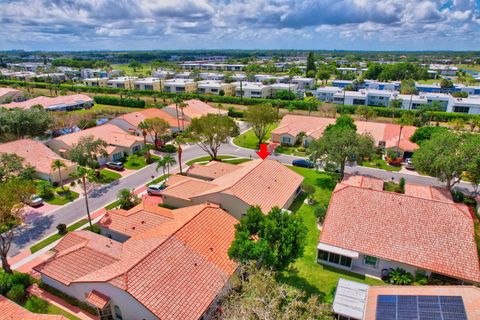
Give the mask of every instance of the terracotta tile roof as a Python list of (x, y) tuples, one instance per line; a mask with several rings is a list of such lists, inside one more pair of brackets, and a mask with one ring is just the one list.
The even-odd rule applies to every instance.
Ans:
[[(237, 266), (228, 256), (227, 251), (234, 237), (234, 226), (238, 221), (217, 206), (205, 204), (172, 210), (173, 219), (157, 225), (151, 229), (133, 236), (117, 248), (113, 245), (106, 252), (97, 252), (98, 257), (108, 255), (116, 258), (112, 262), (102, 264), (88, 257), (77, 257), (77, 264), (89, 267), (78, 267), (65, 259), (73, 251), (78, 251), (72, 239), (62, 240), (56, 248), (60, 246), (65, 249), (34, 269), (65, 284), (66, 268), (82, 268), (82, 272), (68, 271), (70, 278), (77, 277), (73, 282), (107, 282), (126, 291), (160, 319), (198, 319), (203, 313), (230, 278)], [(135, 217), (136, 213), (114, 211), (113, 219), (123, 216)], [(105, 238), (96, 234), (90, 234), (89, 240), (102, 242)], [(82, 232), (74, 232), (66, 237), (73, 235), (83, 239)], [(96, 244), (96, 248), (101, 246)]]
[(340, 183), (335, 189), (330, 202), (320, 239), (322, 243), (414, 266), (437, 273), (474, 282), (480, 282), (479, 260), (473, 232), (473, 222), (470, 214), (466, 206), (449, 202), (420, 198), (407, 195), (355, 187)]
[[(158, 108), (150, 108), (139, 111), (125, 114), (116, 118), (121, 119), (126, 121), (135, 127), (137, 127), (142, 122), (147, 119), (154, 118), (161, 118), (165, 120), (169, 123), (171, 127), (178, 127), (178, 122), (176, 118)], [(188, 121), (186, 121), (184, 126), (188, 126)]]
[(122, 247), (120, 243), (87, 231), (78, 231), (74, 233), (67, 234), (55, 248), (58, 253), (51, 258), (33, 269), (66, 285), (70, 285), (74, 281), (85, 275), (100, 269), (119, 260)]
[[(300, 132), (304, 132), (308, 136), (317, 139), (322, 136), (323, 132), (328, 125), (335, 123), (335, 119), (331, 118), (327, 118), (295, 115), (285, 115), (282, 119), (278, 127), (272, 131), (273, 137), (276, 135), (287, 134), (296, 137)], [(360, 121), (355, 121), (358, 133), (370, 133), (377, 144), (381, 141), (385, 141), (386, 147), (389, 148), (396, 146), (400, 132), (400, 125)], [(414, 134), (416, 127), (412, 126), (403, 126), (401, 136), (399, 147), (403, 150), (413, 151), (419, 148), (415, 143), (410, 142), (409, 138)], [(273, 141), (277, 143), (282, 141)]]
[(109, 145), (114, 146), (131, 147), (134, 143), (139, 142), (143, 142), (143, 137), (139, 137), (128, 133), (117, 126), (109, 123), (107, 123), (102, 125), (90, 128), (77, 132), (61, 136), (54, 139), (53, 140), (61, 141), (70, 147), (79, 142), (80, 137), (93, 136), (97, 139), (101, 139), (107, 142)]
[(63, 161), (67, 167), (76, 166), (72, 162), (61, 157), (42, 143), (31, 139), (23, 139), (1, 144), (0, 145), (0, 153), (14, 153), (25, 159), (25, 162), (34, 167), (39, 172), (49, 174), (53, 171), (51, 167), (53, 161), (59, 159)]
[(92, 290), (88, 295), (85, 301), (99, 309), (104, 309), (106, 306), (110, 301), (110, 297), (107, 296), (95, 290)]
[(383, 190), (384, 182), (383, 180), (366, 176), (356, 175), (345, 175), (344, 179), (342, 180), (342, 184), (343, 184), (360, 187), (368, 189), (381, 190), (379, 191)]
[(101, 227), (129, 236), (135, 235), (156, 227), (171, 220), (174, 216), (171, 210), (157, 206), (147, 205), (144, 201), (141, 204), (127, 211), (122, 209), (109, 211), (104, 216), (98, 223)]
[[(184, 114), (186, 119), (191, 119), (200, 117), (209, 114), (216, 114), (227, 115), (228, 111), (212, 107), (206, 103), (195, 99), (184, 101), (187, 105), (183, 110), (183, 114)], [(171, 109), (175, 109), (175, 103), (167, 107)], [(182, 113), (179, 107), (179, 116)]]
[(61, 315), (37, 314), (31, 312), (25, 309), (19, 305), (1, 295), (0, 296), (0, 320), (61, 320), (68, 319)]
[(240, 199), (250, 205), (259, 205), (265, 213), (275, 206), (283, 207), (301, 184), (303, 177), (276, 161), (267, 159), (265, 160), (257, 159), (237, 165), (238, 169), (223, 175), (209, 182), (204, 181), (192, 178), (170, 186), (161, 193), (165, 195), (188, 200), (213, 194), (220, 193), (232, 195)]
[(418, 185), (410, 184), (409, 183), (405, 185), (405, 194), (415, 197), (420, 198), (450, 202), (454, 202), (450, 192), (444, 188), (435, 187), (431, 186)]
[(370, 286), (368, 289), (368, 294), (364, 320), (376, 320), (377, 297), (380, 295), (414, 295), (421, 296), (425, 295), (436, 296), (460, 296), (462, 297), (465, 309), (469, 320), (480, 319), (480, 288), (472, 286)]
[(75, 105), (80, 103), (93, 102), (92, 98), (86, 95), (82, 94), (75, 94), (73, 95), (61, 96), (53, 97), (49, 97), (41, 96), (21, 102), (10, 102), (12, 103), (2, 105), (2, 107), (8, 108), (12, 108), (29, 109), (35, 105), (41, 105), (45, 108), (61, 105)]
[(192, 164), (187, 171), (187, 175), (190, 175), (198, 177), (202, 179), (212, 180), (219, 177), (234, 171), (240, 168), (240, 167), (234, 164), (223, 162), (216, 161), (212, 161), (206, 164)]

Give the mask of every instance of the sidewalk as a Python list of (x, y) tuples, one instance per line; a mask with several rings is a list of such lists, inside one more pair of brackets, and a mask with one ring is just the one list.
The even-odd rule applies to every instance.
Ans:
[(95, 320), (100, 318), (91, 314), (85, 311), (66, 302), (62, 299), (53, 295), (50, 293), (42, 289), (36, 284), (34, 284), (27, 289), (27, 292), (38, 297), (63, 310), (83, 320), (90, 320), (94, 319)]

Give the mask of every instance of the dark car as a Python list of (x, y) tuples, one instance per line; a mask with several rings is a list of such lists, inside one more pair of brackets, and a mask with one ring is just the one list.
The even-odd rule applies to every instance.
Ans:
[(120, 171), (124, 169), (124, 164), (121, 162), (117, 161), (113, 161), (111, 162), (107, 162), (106, 165), (107, 168), (115, 170)]
[(292, 161), (292, 165), (294, 166), (308, 168), (313, 168), (316, 166), (313, 163), (307, 160), (303, 159), (297, 159)]

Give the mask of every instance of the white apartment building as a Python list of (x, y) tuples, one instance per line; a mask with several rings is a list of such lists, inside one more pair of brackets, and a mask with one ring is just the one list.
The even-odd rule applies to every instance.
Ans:
[(343, 90), (339, 89), (341, 88), (328, 86), (326, 87), (321, 87), (319, 88), (315, 91), (313, 93), (316, 97), (318, 100), (326, 102), (334, 102), (334, 96), (337, 92), (341, 92)]
[(242, 71), (245, 66), (244, 64), (225, 64), (203, 63), (182, 63), (184, 64), (180, 64), (180, 67), (185, 70), (201, 70), (222, 71)]
[(233, 84), (229, 83), (224, 83), (220, 81), (212, 80), (204, 80), (202, 81), (198, 81), (197, 84), (197, 93), (202, 94), (206, 94), (219, 95), (222, 90), (223, 90), (224, 95), (231, 96), (233, 96), (235, 92), (235, 87)]
[(207, 80), (224, 80), (224, 75), (220, 73), (213, 73), (203, 72), (205, 73), (200, 73), (199, 75), (202, 79)]
[(274, 97), (277, 92), (286, 90), (289, 91), (290, 91), (296, 94), (298, 90), (298, 85), (296, 84), (277, 83), (276, 83), (270, 85), (272, 98), (273, 97)]
[(152, 77), (148, 77), (148, 78), (139, 79), (134, 81), (134, 89), (137, 90), (155, 90), (159, 91), (163, 89), (163, 84), (164, 80)]
[(130, 90), (134, 89), (134, 82), (139, 78), (137, 77), (117, 77), (119, 78), (114, 78), (107, 81), (107, 86), (111, 88), (127, 89)]
[(87, 78), (83, 79), (83, 85), (87, 86), (106, 87), (109, 80), (109, 78), (105, 78), (107, 77), (103, 78)]
[(312, 78), (308, 78), (296, 76), (292, 78), (291, 83), (294, 84), (298, 85), (298, 89), (301, 90), (309, 89), (310, 88), (316, 84), (316, 80)]
[(190, 79), (182, 79), (177, 78), (173, 79), (165, 80), (164, 85), (164, 92), (181, 93), (195, 93), (197, 90), (197, 83), (194, 81)]
[(153, 77), (161, 79), (169, 79), (174, 77), (176, 73), (175, 72), (175, 71), (158, 70), (153, 73)]
[(233, 84), (235, 88), (235, 96), (239, 97), (250, 98), (266, 98), (271, 97), (271, 86), (267, 85), (263, 85), (262, 83), (252, 82), (246, 82), (240, 81), (242, 82), (234, 82)]

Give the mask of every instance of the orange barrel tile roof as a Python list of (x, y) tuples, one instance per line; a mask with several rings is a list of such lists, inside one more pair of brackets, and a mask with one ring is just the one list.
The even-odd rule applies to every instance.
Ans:
[(187, 175), (197, 176), (202, 179), (212, 180), (219, 177), (234, 171), (240, 168), (240, 167), (234, 164), (223, 162), (216, 161), (212, 161), (206, 164), (192, 164), (187, 171)]
[[(201, 316), (227, 282), (237, 267), (236, 263), (228, 258), (227, 251), (234, 238), (236, 219), (217, 206), (205, 204), (170, 211), (174, 219), (159, 224), (144, 232), (134, 235), (123, 244), (112, 242), (105, 246), (111, 240), (89, 232), (74, 232), (68, 235), (56, 246), (57, 252), (53, 257), (34, 269), (41, 273), (63, 283), (101, 282), (109, 283), (127, 292), (154, 314), (161, 319), (197, 319)], [(81, 264), (89, 264), (88, 267), (75, 267), (67, 257), (73, 253)], [(122, 216), (135, 217), (135, 213), (113, 211), (112, 220)], [(101, 262), (95, 262), (83, 256), (94, 256), (92, 252), (85, 252), (85, 248), (93, 250)], [(64, 239), (72, 236), (77, 238), (73, 241)], [(105, 259), (100, 259), (100, 255), (110, 257)], [(76, 244), (80, 238), (85, 240)]]
[[(165, 120), (169, 123), (171, 127), (178, 127), (178, 122), (176, 118), (158, 108), (149, 108), (143, 110), (129, 113), (122, 115), (116, 118), (124, 120), (137, 128), (139, 124), (147, 119), (156, 118), (160, 118)], [(188, 122), (186, 122), (184, 126), (188, 126)]]
[(64, 159), (57, 154), (42, 143), (32, 139), (22, 139), (6, 143), (0, 144), (0, 153), (14, 153), (23, 158), (24, 158), (25, 162), (35, 168), (39, 172), (48, 174), (52, 172), (51, 166), (53, 161), (58, 159), (62, 160), (68, 167), (75, 165), (71, 161)]
[(99, 309), (104, 309), (110, 301), (109, 297), (95, 290), (92, 290), (88, 295), (85, 300), (90, 304), (94, 306)]
[(86, 95), (82, 94), (76, 94), (72, 95), (51, 97), (40, 96), (35, 98), (20, 102), (12, 102), (1, 106), (10, 109), (16, 108), (23, 109), (29, 109), (35, 105), (41, 105), (46, 109), (53, 106), (64, 105), (75, 105), (80, 103), (93, 102), (92, 98)]
[(480, 273), (479, 260), (473, 232), (473, 221), (467, 206), (445, 201), (418, 197), (366, 188), (339, 183), (333, 192), (320, 238), (320, 242), (326, 244), (389, 260), (396, 261), (448, 276), (473, 282), (480, 282)]
[[(192, 99), (190, 100), (184, 101), (187, 105), (183, 110), (183, 114), (189, 119), (197, 118), (209, 114), (216, 114), (227, 115), (228, 111), (217, 108), (215, 108), (204, 102), (196, 99)], [(167, 106), (167, 108), (175, 108), (174, 104)], [(179, 109), (179, 114), (182, 113)]]

